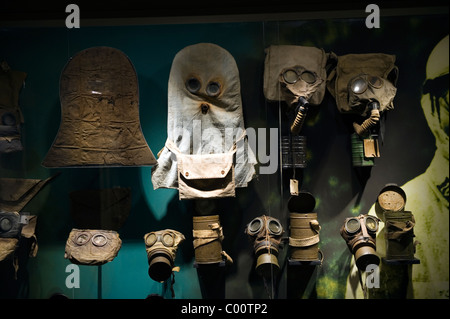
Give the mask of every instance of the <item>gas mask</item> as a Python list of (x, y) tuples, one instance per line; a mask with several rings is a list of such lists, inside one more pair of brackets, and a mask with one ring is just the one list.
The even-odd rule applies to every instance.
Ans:
[(167, 280), (174, 271), (174, 264), (178, 245), (182, 243), (185, 239), (184, 235), (177, 231), (169, 229), (156, 231), (145, 234), (144, 238), (147, 254), (149, 266), (148, 275), (154, 280), (160, 282)]
[(365, 136), (370, 133), (370, 129), (375, 127), (378, 123), (380, 118), (380, 113), (392, 106), (392, 101), (396, 93), (396, 89), (391, 82), (378, 76), (375, 76), (367, 74), (360, 74), (351, 79), (348, 85), (349, 93), (349, 105), (356, 110), (357, 109), (364, 110), (361, 114), (371, 114), (361, 125), (357, 123), (353, 123), (354, 131), (360, 136)]
[(386, 255), (385, 259), (388, 261), (397, 260), (414, 260), (415, 248), (416, 243), (413, 242), (414, 234), (415, 219), (412, 212), (403, 210), (406, 204), (406, 193), (397, 184), (388, 184), (380, 191), (375, 204), (375, 212), (383, 221), (385, 223), (384, 228), (386, 243)]
[[(38, 249), (37, 240), (35, 233), (35, 231), (37, 216), (31, 215), (27, 213), (21, 213), (0, 211), (0, 261), (6, 260), (15, 256), (15, 252), (19, 247), (21, 243), (22, 245), (26, 239), (30, 241), (25, 245), (29, 245), (29, 251), (28, 256), (35, 257)], [(16, 273), (19, 268), (14, 259)]]
[(8, 212), (0, 211), (0, 238), (18, 238), (20, 235), (22, 227), (20, 220), (21, 219), (19, 214), (14, 212)]
[(122, 51), (108, 47), (93, 47), (80, 52), (71, 58), (62, 71), (60, 82), (61, 116), (61, 121), (58, 133), (42, 164), (46, 167), (109, 166), (129, 166), (154, 165), (156, 160), (146, 142), (141, 129), (139, 115), (139, 87), (136, 72), (129, 58)]
[(243, 116), (239, 75), (235, 60), (228, 51), (212, 43), (200, 43), (186, 47), (177, 53), (173, 61), (169, 77), (168, 90), (168, 116), (167, 139), (164, 148), (160, 151), (157, 165), (152, 168), (152, 183), (154, 188), (176, 188), (179, 192), (179, 199), (235, 197), (235, 187), (246, 187), (255, 174), (256, 159), (247, 142)]
[(95, 229), (76, 229), (72, 229), (66, 242), (64, 258), (69, 259), (73, 264), (88, 265), (102, 265), (113, 260), (117, 255), (122, 243), (118, 233), (116, 231)]
[(319, 105), (322, 101), (325, 93), (327, 76), (326, 71), (328, 56), (323, 49), (311, 47), (287, 45), (282, 45), (278, 46), (270, 46), (266, 51), (264, 74), (264, 94), (267, 100), (272, 101), (285, 101), (289, 109), (294, 111), (295, 116), (290, 129), (292, 134), (296, 135), (300, 132), (306, 117), (310, 105)]
[(17, 248), (21, 233), (22, 225), (20, 221), (20, 214), (13, 212), (8, 212), (0, 211), (0, 262), (12, 256), (14, 252)]
[(131, 206), (131, 191), (127, 188), (113, 188), (109, 189), (78, 190), (70, 193), (71, 214), (77, 227), (72, 229), (66, 242), (65, 253), (64, 257), (75, 264), (86, 265), (102, 265), (113, 260), (117, 255), (121, 247), (122, 242), (117, 232), (126, 220), (129, 214)]
[(284, 231), (282, 225), (278, 219), (268, 216), (263, 215), (255, 218), (246, 226), (245, 232), (253, 243), (254, 252), (257, 259), (256, 264), (256, 269), (257, 273), (264, 277), (268, 277), (272, 274), (277, 274), (280, 269), (278, 258), (279, 248), (281, 241), (281, 237)]
[(379, 219), (376, 217), (368, 215), (360, 215), (356, 217), (347, 218), (340, 230), (340, 234), (346, 242), (350, 252), (354, 255), (356, 264), (359, 270), (365, 271), (367, 266), (371, 264), (379, 265), (380, 259), (376, 253), (376, 233), (378, 229)]
[[(57, 174), (44, 180), (36, 179), (0, 178), (0, 261), (13, 257), (18, 247), (26, 240), (29, 245), (29, 249), (28, 256), (35, 257), (38, 251), (37, 238), (35, 234), (35, 230), (37, 221), (37, 216), (26, 213), (21, 210), (26, 206)], [(16, 273), (19, 265), (15, 265)]]
[(338, 110), (343, 114), (351, 114), (359, 118), (353, 122), (352, 148), (354, 157), (360, 158), (360, 160), (354, 160), (354, 166), (372, 166), (374, 157), (380, 157), (380, 149), (378, 143), (378, 138), (381, 133), (380, 126), (380, 119), (385, 112), (394, 108), (393, 101), (397, 90), (395, 86), (398, 78), (398, 69), (395, 65), (395, 56), (380, 53), (368, 54), (349, 54), (341, 56), (332, 55), (336, 65), (328, 77), (327, 86), (330, 93), (335, 98)]
[(11, 70), (6, 62), (2, 61), (0, 65), (0, 153), (8, 153), (20, 151), (24, 148), (21, 142), (21, 125), (24, 121), (22, 113), (19, 104), (19, 94), (26, 77), (26, 73), (19, 71)]

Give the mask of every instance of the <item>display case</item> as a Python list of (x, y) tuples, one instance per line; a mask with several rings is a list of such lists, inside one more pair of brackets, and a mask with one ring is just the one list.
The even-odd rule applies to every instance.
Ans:
[[(190, 11), (182, 16), (106, 16), (95, 20), (80, 3), (80, 27), (70, 27), (65, 19), (72, 11), (38, 20), (28, 18), (0, 21), (0, 58), (4, 62), (0, 77), (0, 99), (11, 93), (8, 74), (13, 70), (27, 73), (16, 93), (23, 120), (20, 124), (20, 139), (24, 149), (0, 153), (0, 178), (50, 180), (18, 213), (37, 216), (34, 235), (38, 245), (31, 257), (29, 243), (22, 238), (14, 256), (0, 262), (0, 298), (50, 299), (62, 296), (71, 299), (140, 299), (160, 297), (167, 299), (263, 299), (426, 298), (448, 298), (448, 210), (449, 206), (448, 147), (448, 5), (427, 5), (421, 7), (379, 8), (379, 27), (371, 27), (366, 5), (334, 10), (266, 12), (229, 12), (198, 15)], [(151, 181), (156, 163), (151, 161), (128, 165), (66, 165), (47, 167), (44, 161), (66, 119), (62, 105), (63, 93), (74, 89), (74, 84), (62, 87), (66, 65), (85, 49), (104, 47), (120, 50), (130, 61), (136, 74), (138, 119), (143, 138), (157, 160), (165, 146), (172, 113), (168, 113), (170, 72), (175, 57), (182, 49), (200, 43), (216, 44), (228, 52), (236, 64), (243, 121), (249, 146), (255, 155), (255, 176), (243, 187), (235, 187), (234, 196), (202, 199), (181, 199), (177, 188), (156, 188)], [(338, 57), (348, 54), (381, 53), (394, 56), (398, 72), (393, 108), (381, 118), (378, 144), (380, 156), (371, 159), (371, 165), (353, 165), (352, 148), (353, 123), (359, 115), (341, 112), (333, 95), (325, 87), (323, 98), (309, 108), (299, 135), (289, 130), (295, 115), (285, 100), (268, 100), (264, 93), (265, 60), (269, 47), (285, 45), (319, 48)], [(380, 265), (378, 287), (363, 282), (370, 274), (355, 268), (354, 258), (339, 232), (347, 217), (374, 213), (374, 207), (380, 190), (388, 183), (400, 184), (408, 197), (407, 209), (415, 214), (415, 256), (419, 262), (399, 265)], [(80, 214), (96, 214), (80, 205), (75, 212), (73, 193), (105, 189), (126, 189), (129, 202), (120, 222), (105, 228), (116, 231), (122, 243), (116, 255), (105, 262), (93, 264), (77, 263), (65, 256), (71, 230), (80, 227)], [(258, 262), (245, 229), (252, 220), (263, 215), (278, 219), (284, 231), (277, 252), (277, 272), (268, 268), (263, 277), (256, 270)], [(148, 233), (168, 229), (180, 232), (184, 237), (175, 252), (171, 275), (158, 282), (149, 276)], [(320, 250), (320, 255), (312, 261), (291, 261), (290, 213), (313, 213), (320, 225), (315, 248)], [(231, 260), (203, 264), (196, 261), (194, 216), (217, 216), (221, 227), (220, 248)], [(314, 201), (307, 211), (293, 211), (287, 203), (300, 192), (312, 194)], [(447, 81), (439, 92), (424, 90), (423, 84), (446, 75)], [(97, 203), (105, 216), (112, 217), (111, 201), (101, 197)], [(129, 128), (127, 110), (122, 110), (115, 120), (124, 132)], [(102, 68), (119, 66), (116, 59), (101, 57)], [(439, 55), (432, 50), (446, 37), (447, 45)], [(377, 241), (377, 254), (384, 255), (382, 239)], [(0, 194), (8, 194), (9, 184), (0, 184)], [(329, 63), (323, 83), (335, 65)], [(106, 235), (93, 243), (101, 246)], [(289, 149), (290, 139), (294, 144), (300, 149)], [(79, 127), (74, 127), (81, 137), (84, 131)], [(384, 231), (381, 220), (378, 234)]]

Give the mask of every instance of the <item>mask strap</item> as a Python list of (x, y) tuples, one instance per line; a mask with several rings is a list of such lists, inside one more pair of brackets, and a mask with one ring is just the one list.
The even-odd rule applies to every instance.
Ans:
[(370, 237), (367, 230), (364, 220), (364, 216), (362, 214), (359, 218), (361, 227), (362, 234), (364, 239), (368, 239)]

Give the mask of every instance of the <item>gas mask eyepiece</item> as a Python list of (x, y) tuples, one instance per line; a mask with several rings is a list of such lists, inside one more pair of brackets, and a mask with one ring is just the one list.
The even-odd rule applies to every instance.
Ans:
[(173, 272), (175, 258), (178, 246), (185, 238), (183, 234), (173, 230), (167, 229), (164, 230), (147, 233), (144, 237), (148, 259), (149, 267), (148, 274), (154, 280), (160, 282), (167, 280)]
[(379, 265), (380, 259), (376, 253), (376, 232), (378, 231), (379, 219), (376, 217), (368, 215), (360, 215), (357, 217), (351, 217), (346, 219), (340, 231), (341, 235), (346, 242), (348, 247), (352, 254), (354, 254), (357, 268), (365, 272), (366, 267), (371, 264)]
[(257, 258), (256, 270), (261, 276), (268, 277), (273, 273), (277, 273), (280, 268), (277, 257), (281, 240), (281, 235), (283, 234), (284, 230), (279, 220), (275, 218), (263, 215), (255, 218), (246, 227), (245, 232), (253, 242), (254, 251)]
[(317, 78), (316, 74), (312, 72), (306, 70), (302, 71), (294, 69), (286, 69), (282, 74), (282, 76), (285, 82), (290, 84), (294, 84), (295, 83), (300, 79), (309, 84), (313, 84), (316, 82)]
[(356, 94), (361, 94), (365, 92), (369, 86), (377, 89), (381, 88), (383, 84), (383, 80), (379, 77), (366, 74), (361, 74), (356, 77), (350, 81), (349, 85), (352, 92)]

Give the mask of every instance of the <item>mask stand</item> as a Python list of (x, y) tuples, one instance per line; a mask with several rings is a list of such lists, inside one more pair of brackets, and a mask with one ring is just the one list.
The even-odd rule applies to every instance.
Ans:
[(98, 272), (97, 279), (98, 277), (97, 294), (97, 299), (102, 299), (102, 265), (98, 265), (100, 266), (97, 266)]

